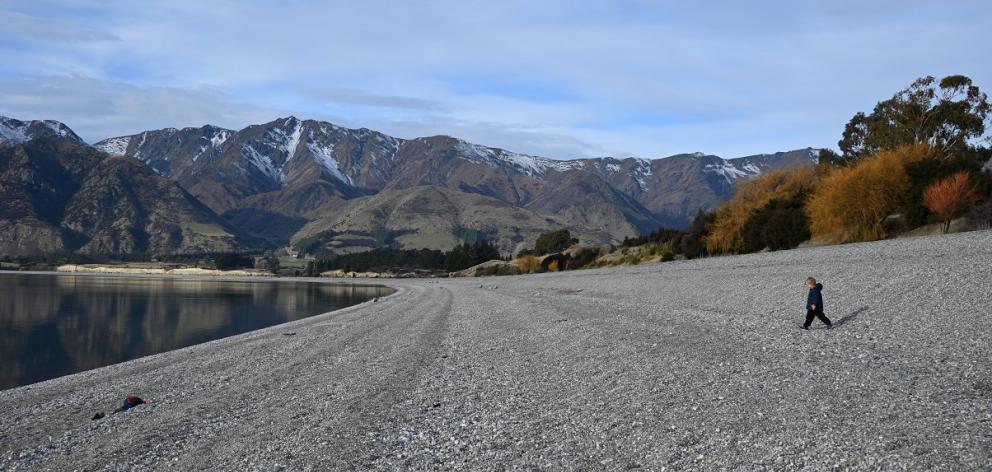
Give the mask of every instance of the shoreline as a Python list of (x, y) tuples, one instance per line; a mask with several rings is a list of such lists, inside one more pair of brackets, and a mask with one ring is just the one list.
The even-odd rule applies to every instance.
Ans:
[(310, 318), (333, 315), (339, 311), (363, 304), (375, 302), (396, 294), (397, 289), (383, 284), (357, 283), (341, 279), (297, 277), (292, 278), (271, 276), (264, 277), (231, 275), (219, 276), (211, 275), (171, 274), (145, 274), (43, 271), (18, 271), (8, 272), (0, 271), (0, 282), (5, 274), (16, 275), (38, 275), (42, 276), (108, 278), (131, 280), (158, 280), (199, 281), (225, 283), (271, 283), (275, 282), (320, 284), (335, 287), (372, 287), (389, 289), (390, 293), (353, 305), (329, 311), (309, 314), (302, 318), (256, 329), (208, 340), (191, 345), (179, 347), (73, 373), (24, 385), (0, 389), (0, 393), (7, 391), (31, 386), (121, 364), (178, 350), (190, 348), (220, 340), (236, 337), (272, 328), (276, 329)]
[[(378, 279), (376, 284), (396, 289), (390, 296), (321, 315), (0, 392), (0, 469), (256, 469), (407, 469), (529, 467), (560, 469), (762, 468), (929, 469), (980, 470), (992, 460), (987, 440), (992, 437), (992, 384), (992, 330), (968, 280), (992, 278), (992, 231), (653, 264), (522, 276), (461, 279)], [(838, 328), (798, 330), (808, 274), (824, 282), (827, 312)], [(93, 411), (114, 408), (127, 393), (151, 400), (150, 404), (92, 422)]]

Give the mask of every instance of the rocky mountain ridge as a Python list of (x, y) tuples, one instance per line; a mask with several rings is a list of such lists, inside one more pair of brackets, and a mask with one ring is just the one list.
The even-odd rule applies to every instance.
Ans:
[[(558, 161), (479, 145), (446, 135), (401, 140), (373, 130), (345, 128), (326, 122), (288, 117), (234, 131), (210, 125), (194, 128), (167, 128), (101, 140), (90, 149), (143, 163), (161, 177), (171, 180), (222, 219), (229, 229), (267, 242), (268, 247), (278, 247), (320, 234), (405, 235), (390, 245), (441, 248), (470, 234), (483, 234), (500, 241), (500, 249), (509, 254), (532, 242), (539, 232), (567, 226), (593, 243), (609, 243), (663, 226), (684, 227), (700, 209), (710, 209), (729, 197), (736, 183), (777, 167), (815, 162), (818, 150), (810, 148), (788, 152), (727, 159), (701, 153), (683, 154), (657, 159), (607, 157)], [(22, 144), (35, 135), (56, 136), (84, 147), (84, 142), (59, 122), (25, 122), (4, 118), (0, 130), (0, 143)], [(491, 209), (490, 220), (467, 227), (454, 217), (444, 223), (431, 216), (455, 209), (461, 214), (470, 214), (469, 207), (483, 202)], [(406, 192), (427, 206), (392, 205)], [(525, 214), (527, 224), (515, 224), (515, 218)], [(366, 221), (367, 227), (357, 227), (353, 221)]]
[(153, 172), (149, 167), (134, 159), (110, 156), (87, 145), (66, 127), (58, 122), (19, 122), (3, 119), (4, 139), (0, 143), (0, 256), (21, 256), (74, 251), (95, 254), (117, 255), (147, 252), (157, 254), (198, 253), (243, 250), (250, 246), (246, 238), (177, 184)]

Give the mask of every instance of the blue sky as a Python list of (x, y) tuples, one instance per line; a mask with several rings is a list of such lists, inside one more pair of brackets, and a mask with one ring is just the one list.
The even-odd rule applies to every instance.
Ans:
[(255, 1), (0, 1), (0, 114), (23, 119), (59, 119), (90, 141), (147, 129), (215, 124), (235, 129), (289, 115), (331, 121), (344, 126), (373, 128), (403, 138), (446, 133), (482, 144), (557, 158), (611, 155), (655, 158), (694, 150), (730, 157), (806, 147), (835, 147), (844, 123), (857, 111), (866, 110), (923, 75), (966, 74), (985, 90), (992, 89), (992, 61), (988, 61), (988, 29), (992, 22), (992, 3), (985, 1), (720, 1), (706, 2), (620, 1), (387, 2)]

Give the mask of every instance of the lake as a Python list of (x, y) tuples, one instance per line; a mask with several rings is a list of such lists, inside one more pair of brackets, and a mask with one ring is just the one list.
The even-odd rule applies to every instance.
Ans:
[(133, 278), (81, 275), (0, 273), (0, 389), (11, 388), (250, 331), (339, 309), (392, 293), (392, 289), (379, 286), (332, 284), (296, 281), (254, 281), (188, 280), (169, 278)]

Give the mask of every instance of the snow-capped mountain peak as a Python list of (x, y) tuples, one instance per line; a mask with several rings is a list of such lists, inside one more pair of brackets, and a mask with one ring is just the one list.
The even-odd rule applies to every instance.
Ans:
[(69, 139), (79, 144), (85, 144), (85, 142), (63, 123), (53, 120), (39, 120), (23, 121), (11, 118), (0, 116), (0, 144), (6, 143), (11, 144), (21, 144), (36, 138), (46, 136), (53, 136)]

